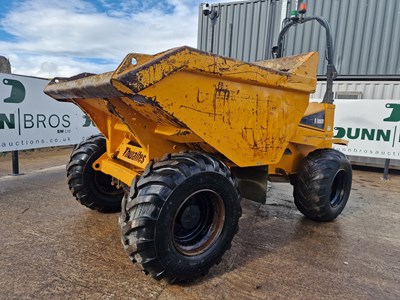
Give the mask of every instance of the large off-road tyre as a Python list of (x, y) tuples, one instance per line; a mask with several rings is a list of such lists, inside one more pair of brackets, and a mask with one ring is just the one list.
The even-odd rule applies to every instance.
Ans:
[(112, 178), (108, 175), (93, 169), (92, 165), (99, 157), (105, 153), (106, 147), (105, 138), (101, 135), (94, 135), (79, 144), (74, 150), (71, 155), (69, 163), (67, 165), (67, 179), (69, 188), (75, 198), (83, 205), (91, 209), (104, 213), (120, 212), (121, 207), (121, 203), (124, 193), (123, 189), (118, 189), (111, 184)]
[(307, 217), (316, 221), (330, 221), (336, 218), (343, 210), (348, 200), (350, 193), (352, 181), (352, 171), (351, 164), (343, 153), (333, 149), (319, 149), (312, 152), (305, 158), (296, 175), (294, 181), (294, 202), (299, 211)]
[(126, 251), (132, 261), (140, 264), (144, 272), (159, 280), (163, 278), (172, 283), (191, 280), (199, 276), (207, 274), (212, 265), (219, 263), (224, 253), (230, 248), (232, 239), (238, 231), (238, 223), (241, 213), (240, 202), (241, 196), (235, 179), (228, 168), (221, 162), (207, 155), (197, 152), (171, 154), (156, 163), (150, 162), (141, 177), (136, 177), (132, 184), (130, 193), (124, 197), (120, 219), (122, 241)]

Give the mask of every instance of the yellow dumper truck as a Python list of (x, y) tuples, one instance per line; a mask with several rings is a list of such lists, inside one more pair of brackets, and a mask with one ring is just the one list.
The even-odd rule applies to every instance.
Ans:
[[(274, 51), (276, 59), (249, 63), (215, 55), (187, 47), (179, 47), (155, 55), (129, 54), (115, 71), (99, 75), (83, 74), (70, 78), (54, 78), (45, 89), (46, 94), (60, 101), (72, 102), (81, 108), (94, 122), (101, 134), (89, 138), (76, 147), (67, 166), (68, 185), (72, 193), (80, 203), (101, 212), (116, 212), (121, 210), (120, 223), (122, 242), (132, 262), (139, 264), (146, 273), (157, 279), (164, 278), (171, 282), (191, 279), (197, 276), (206, 274), (213, 265), (219, 262), (237, 232), (241, 212), (240, 201), (242, 196), (264, 202), (268, 176), (280, 176), (290, 181), (294, 188), (294, 203), (305, 216), (317, 221), (330, 221), (337, 217), (345, 206), (350, 193), (352, 177), (351, 165), (343, 154), (331, 148), (334, 143), (346, 143), (333, 138), (334, 111), (332, 85), (336, 73), (333, 63), (333, 48), (329, 25), (323, 18), (296, 15), (287, 20)], [(322, 103), (309, 103), (309, 94), (315, 92), (318, 54), (314, 52), (282, 58), (284, 35), (291, 26), (301, 24), (313, 20), (319, 22), (327, 31), (327, 91)]]

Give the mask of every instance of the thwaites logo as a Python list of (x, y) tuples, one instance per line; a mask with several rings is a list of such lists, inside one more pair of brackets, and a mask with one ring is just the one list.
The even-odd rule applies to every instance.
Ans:
[(145, 161), (146, 157), (145, 153), (144, 155), (141, 151), (133, 151), (129, 148), (128, 148), (124, 151), (123, 156), (126, 158), (130, 160), (135, 161), (141, 164), (143, 164)]

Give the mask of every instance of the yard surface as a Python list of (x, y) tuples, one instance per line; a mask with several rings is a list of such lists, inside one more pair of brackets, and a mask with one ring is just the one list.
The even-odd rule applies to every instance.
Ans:
[(11, 155), (0, 156), (0, 299), (400, 299), (400, 175), (392, 175), (389, 181), (381, 180), (382, 173), (354, 170), (353, 189), (347, 206), (344, 211), (334, 222), (317, 223), (304, 218), (295, 208), (292, 198), (292, 187), (285, 183), (273, 183), (265, 205), (246, 200), (242, 200), (243, 214), (240, 223), (240, 230), (234, 239), (232, 247), (224, 256), (221, 264), (212, 268), (207, 276), (185, 285), (169, 285), (163, 281), (156, 281), (142, 273), (139, 268), (130, 262), (123, 249), (119, 238), (118, 214), (99, 214), (84, 207), (74, 200), (67, 187), (65, 176), (65, 164), (71, 149), (61, 149), (49, 151), (37, 151), (20, 154), (21, 176), (7, 176), (11, 171)]

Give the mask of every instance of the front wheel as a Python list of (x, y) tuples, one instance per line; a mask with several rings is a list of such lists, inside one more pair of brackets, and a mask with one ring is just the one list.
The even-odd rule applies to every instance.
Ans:
[(91, 209), (106, 213), (119, 212), (121, 208), (121, 203), (124, 193), (123, 188), (116, 188), (112, 183), (112, 177), (99, 171), (93, 169), (92, 164), (102, 155), (106, 152), (106, 143), (105, 138), (101, 135), (95, 135), (88, 138), (77, 146), (72, 153), (67, 168), (67, 179), (69, 188), (74, 197), (83, 205)]
[(299, 211), (309, 218), (318, 221), (330, 221), (336, 218), (343, 210), (347, 203), (350, 193), (352, 181), (352, 171), (350, 163), (344, 154), (334, 149), (319, 149), (310, 153), (304, 160), (297, 173), (294, 178), (294, 202)]
[(141, 177), (134, 180), (129, 194), (124, 197), (120, 220), (122, 239), (125, 249), (132, 261), (140, 264), (144, 271), (156, 279), (166, 279), (171, 282), (189, 280), (201, 275), (205, 275), (212, 266), (220, 261), (226, 250), (230, 248), (231, 242), (238, 229), (238, 221), (241, 213), (240, 204), (240, 195), (237, 184), (230, 171), (223, 163), (207, 155), (195, 152), (170, 155), (160, 162), (150, 163)]

